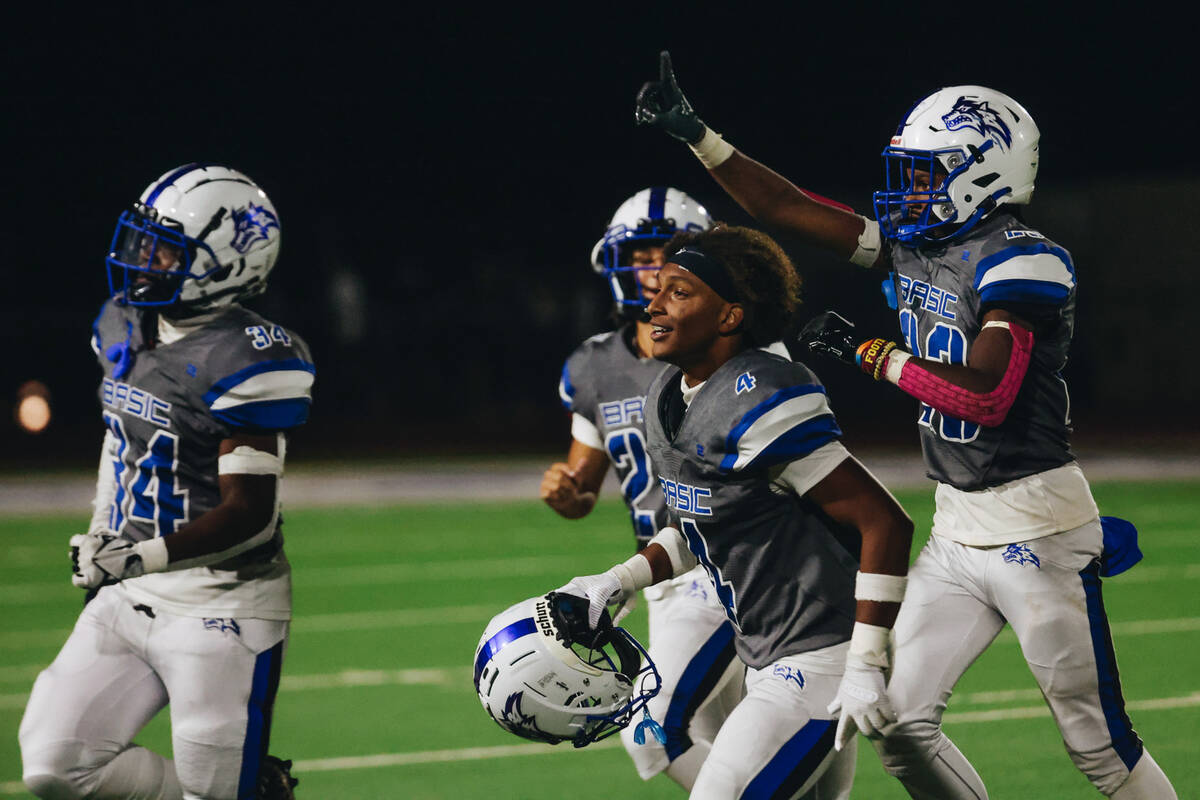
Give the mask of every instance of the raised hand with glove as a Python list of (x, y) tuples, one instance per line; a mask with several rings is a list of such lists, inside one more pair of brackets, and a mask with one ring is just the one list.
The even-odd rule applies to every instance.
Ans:
[(687, 143), (706, 168), (712, 169), (724, 162), (734, 153), (734, 148), (704, 124), (698, 117), (679, 87), (674, 74), (669, 52), (663, 50), (660, 54), (659, 80), (645, 82), (638, 94), (635, 111), (636, 123), (657, 127), (673, 137)]

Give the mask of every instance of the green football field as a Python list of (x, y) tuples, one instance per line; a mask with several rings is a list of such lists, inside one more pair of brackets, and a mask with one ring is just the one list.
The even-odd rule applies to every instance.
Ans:
[[(301, 800), (423, 798), (545, 800), (622, 797), (679, 798), (684, 793), (662, 776), (643, 785), (614, 738), (583, 750), (525, 742), (501, 730), (484, 713), (471, 685), (472, 654), (487, 620), (513, 602), (553, 589), (574, 575), (598, 572), (628, 556), (629, 538), (620, 501), (607, 500), (586, 520), (566, 522), (535, 502), (286, 512), (287, 549), (295, 570), (295, 617), (276, 709), (271, 751), (295, 760)], [(1200, 541), (1200, 482), (1099, 484), (1093, 487), (1103, 512), (1136, 521), (1146, 559), (1132, 571), (1104, 583), (1129, 716), (1183, 798), (1200, 797)], [(946, 730), (981, 772), (993, 798), (1090, 798), (1098, 796), (1071, 764), (1015, 641), (1007, 629), (960, 683), (947, 712)], [(23, 796), (16, 734), (29, 687), (66, 637), (80, 607), (80, 593), (69, 582), (65, 538), (86, 523), (81, 515), (0, 520), (0, 728), (0, 796)], [(861, 738), (855, 798), (903, 798), (907, 795), (883, 771), (867, 742)], [(897, 492), (922, 532), (930, 524), (932, 492)], [(169, 724), (164, 713), (137, 740), (144, 745), (169, 752)], [(639, 636), (645, 632), (644, 610), (625, 623)]]

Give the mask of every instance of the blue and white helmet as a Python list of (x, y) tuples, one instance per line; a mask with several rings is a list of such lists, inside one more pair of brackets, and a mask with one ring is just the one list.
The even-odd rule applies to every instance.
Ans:
[(120, 215), (106, 261), (111, 293), (129, 305), (182, 309), (195, 311), (219, 308), (262, 293), (279, 251), (281, 231), (277, 211), (263, 190), (246, 175), (222, 165), (192, 163), (167, 172), (145, 189), (137, 203)]
[[(980, 86), (943, 87), (917, 103), (899, 126), (883, 154), (886, 188), (873, 194), (876, 217), (886, 237), (914, 246), (927, 241), (943, 241), (962, 235), (1002, 204), (1027, 204), (1031, 197), (1038, 168), (1040, 131), (1027, 111), (1008, 95)], [(928, 186), (920, 182), (929, 175)]]
[(603, 236), (594, 246), (591, 257), (594, 269), (608, 279), (618, 315), (627, 318), (635, 318), (641, 315), (647, 303), (641, 292), (636, 274), (638, 270), (658, 267), (632, 267), (630, 254), (636, 246), (662, 245), (679, 231), (703, 231), (712, 227), (713, 221), (704, 207), (684, 192), (670, 187), (650, 187), (642, 190), (625, 200), (614, 214)]
[(588, 600), (553, 591), (547, 595), (522, 601), (493, 618), (486, 628), (474, 653), (474, 684), (483, 707), (497, 724), (519, 737), (556, 744), (568, 740), (579, 748), (622, 730), (661, 688), (661, 678), (645, 649), (625, 629), (613, 626), (606, 610), (594, 631), (587, 626)]

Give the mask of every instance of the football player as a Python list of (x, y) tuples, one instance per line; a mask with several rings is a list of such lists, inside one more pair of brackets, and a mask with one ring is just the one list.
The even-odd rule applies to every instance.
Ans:
[[(590, 513), (611, 464), (630, 514), (637, 550), (641, 550), (667, 521), (664, 498), (646, 448), (643, 405), (647, 387), (663, 366), (650, 356), (652, 326), (644, 318), (646, 304), (658, 293), (658, 271), (663, 265), (663, 245), (678, 231), (702, 232), (713, 224), (705, 208), (676, 188), (654, 187), (639, 191), (620, 205), (591, 253), (594, 269), (608, 278), (618, 329), (589, 338), (568, 357), (560, 382), (560, 397), (572, 417), (572, 441), (565, 460), (547, 468), (541, 486), (541, 498), (560, 515), (573, 520)], [(649, 738), (641, 746), (634, 741), (635, 725), (622, 730), (622, 739), (641, 777), (647, 780), (663, 771), (686, 789), (690, 789), (720, 725), (741, 696), (743, 666), (734, 653), (733, 632), (706, 574), (698, 567), (673, 580), (645, 590), (649, 620), (649, 650), (663, 680), (663, 690), (649, 703), (652, 718), (663, 723), (666, 743)]]
[(893, 719), (884, 688), (888, 634), (903, 593), (913, 523), (888, 492), (845, 449), (821, 384), (805, 366), (763, 348), (779, 338), (798, 304), (799, 279), (788, 257), (770, 237), (748, 228), (718, 226), (708, 231), (679, 233), (666, 245), (658, 292), (650, 300), (651, 355), (667, 364), (647, 390), (645, 422), (647, 449), (663, 489), (670, 520), (637, 555), (601, 574), (574, 578), (559, 591), (588, 598), (593, 625), (608, 604), (623, 602), (638, 590), (703, 567), (733, 631), (737, 656), (747, 665), (746, 694), (721, 727), (696, 778), (691, 797), (712, 800), (740, 797), (848, 797), (853, 777), (856, 728), (874, 736)]
[[(307, 345), (295, 334), (239, 305), (264, 290), (280, 247), (280, 222), (264, 190), (239, 171), (211, 164), (189, 164), (164, 174), (119, 218), (107, 260), (111, 294), (92, 326), (92, 345), (104, 374), (98, 392), (105, 431), (91, 525), (69, 541), (75, 584), (91, 596), (63, 648), (35, 682), (19, 731), (25, 784), (39, 798), (289, 798), (293, 784), (288, 763), (267, 755), (272, 712), (291, 615), (290, 569), (283, 551), (279, 492), (288, 432), (306, 422), (315, 372)], [(133, 738), (157, 712), (169, 703), (174, 761), (131, 743)]]
[(1139, 557), (1132, 526), (1109, 517), (1101, 521), (1087, 481), (1069, 448), (1069, 400), (1062, 374), (1073, 330), (1077, 270), (1068, 251), (1021, 220), (1020, 207), (1030, 201), (1039, 160), (1039, 131), (1029, 113), (1010, 96), (981, 86), (947, 86), (920, 100), (904, 117), (883, 154), (887, 183), (874, 197), (874, 220), (806, 191), (738, 151), (701, 122), (682, 94), (664, 51), (658, 79), (642, 87), (635, 117), (688, 143), (713, 176), (749, 213), (863, 267), (892, 271), (884, 285), (894, 297), (906, 345), (861, 334), (837, 314), (821, 314), (807, 325), (803, 338), (813, 351), (836, 357), (920, 400), (919, 429), (929, 476), (938, 482), (932, 535), (913, 567), (907, 596), (895, 628), (896, 664), (888, 689), (900, 723), (876, 746), (886, 768), (916, 798), (984, 798), (987, 792), (979, 775), (941, 729), (941, 717), (954, 684), (1001, 630), (1010, 623), (1058, 725), (1071, 759), (1101, 793), (1114, 798), (1174, 798), (1174, 790), (1137, 735), (1126, 713), (1101, 593), (1100, 577), (1118, 573)]

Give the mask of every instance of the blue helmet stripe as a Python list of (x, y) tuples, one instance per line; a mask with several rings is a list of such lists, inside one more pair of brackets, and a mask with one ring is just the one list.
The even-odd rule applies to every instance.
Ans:
[(474, 684), (478, 693), (480, 678), (488, 662), (508, 644), (523, 637), (538, 632), (533, 617), (526, 617), (509, 625), (494, 635), (481, 647), (476, 659), (474, 670)]
[(651, 189), (647, 219), (656, 220), (664, 218), (667, 189), (666, 187), (652, 187)]
[(144, 203), (149, 206), (154, 203), (163, 190), (171, 186), (177, 180), (191, 171), (209, 166), (209, 164), (205, 163), (194, 162), (181, 167), (162, 180), (151, 192)]

